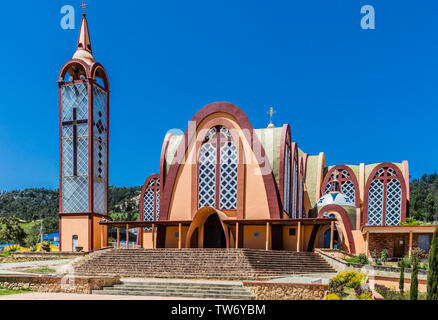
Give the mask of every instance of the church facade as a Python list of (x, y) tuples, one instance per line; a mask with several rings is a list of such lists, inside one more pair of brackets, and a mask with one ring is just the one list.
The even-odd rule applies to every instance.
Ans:
[(409, 195), (409, 172), (407, 160), (400, 163), (389, 163), (326, 166), (324, 154), (310, 155), (300, 149), (297, 142), (293, 141), (290, 126), (286, 124), (277, 128), (271, 123), (267, 128), (254, 129), (243, 110), (228, 102), (217, 102), (202, 108), (192, 119), (184, 135), (169, 134), (164, 138), (160, 162), (160, 173), (152, 175), (145, 180), (140, 199), (140, 221), (151, 221), (149, 228), (140, 229), (139, 243), (144, 247), (237, 247), (282, 250), (311, 251), (315, 248), (337, 248), (353, 253), (365, 252), (368, 244), (363, 228), (368, 226), (389, 227), (397, 226), (406, 219)]
[(144, 248), (249, 248), (272, 250), (312, 251), (316, 248), (340, 249), (355, 254), (377, 251), (387, 248), (391, 257), (409, 254), (414, 246), (427, 246), (433, 229), (428, 226), (401, 226), (408, 216), (409, 200), (409, 167), (407, 161), (367, 164), (326, 166), (324, 152), (312, 156), (299, 148), (288, 123), (276, 128), (271, 122), (267, 128), (254, 128), (243, 110), (229, 102), (215, 102), (199, 110), (193, 117), (183, 135), (167, 134), (164, 138), (159, 162), (160, 171), (147, 177), (141, 192), (139, 221), (109, 221), (108, 210), (109, 83), (105, 68), (94, 60), (87, 21), (84, 13), (82, 20), (77, 49), (73, 57), (61, 69), (58, 80), (59, 100), (60, 188), (59, 216), (60, 220), (60, 251), (75, 251), (80, 247), (86, 252), (108, 247), (108, 227), (118, 228), (116, 247), (120, 247), (120, 228), (137, 229), (137, 246)]

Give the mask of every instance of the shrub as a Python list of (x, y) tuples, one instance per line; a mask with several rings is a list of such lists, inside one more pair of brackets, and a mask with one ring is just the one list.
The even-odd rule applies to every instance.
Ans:
[(42, 244), (42, 250), (47, 251), (45, 252), (50, 252), (50, 244), (45, 242), (45, 243)]
[(427, 281), (427, 300), (438, 300), (438, 229), (437, 227), (433, 234), (432, 244), (429, 251), (429, 259), (428, 263), (429, 269)]
[(411, 256), (415, 257), (419, 259), (427, 259), (428, 257), (428, 252), (425, 251), (417, 247), (413, 249), (412, 248)]
[(377, 251), (373, 251), (372, 254), (372, 256), (376, 265), (381, 265), (381, 262), (379, 260), (379, 253)]
[(358, 259), (360, 264), (369, 264), (369, 261), (366, 254), (362, 253), (360, 255), (359, 253)]
[(76, 252), (82, 252), (83, 251), (83, 247), (78, 246), (77, 248), (76, 246)]
[(335, 294), (342, 297), (344, 295), (345, 283), (345, 282), (338, 279), (330, 279), (328, 289), (329, 289), (329, 293)]
[(411, 276), (410, 295), (410, 300), (418, 300), (418, 263), (419, 265), (418, 259), (414, 257), (413, 264), (413, 268)]
[(357, 299), (355, 300), (373, 300), (372, 297), (372, 293), (368, 291), (368, 292), (363, 293), (355, 298)]
[(331, 279), (334, 282), (340, 282), (345, 284), (345, 287), (350, 288), (354, 288), (361, 284), (362, 279), (365, 277), (365, 274), (358, 273), (355, 271), (348, 271), (340, 273), (338, 275)]
[(338, 295), (334, 293), (331, 293), (327, 295), (324, 300), (341, 300), (341, 299)]
[(413, 218), (408, 217), (405, 222), (400, 223), (400, 225), (421, 225), (421, 223), (415, 219)]
[(388, 251), (389, 250), (385, 249), (383, 251), (382, 249), (381, 255), (381, 259), (383, 263), (386, 263), (388, 260)]
[(400, 267), (400, 272), (399, 289), (401, 294), (403, 294), (404, 290), (404, 277), (405, 263), (403, 259), (398, 262), (398, 266)]

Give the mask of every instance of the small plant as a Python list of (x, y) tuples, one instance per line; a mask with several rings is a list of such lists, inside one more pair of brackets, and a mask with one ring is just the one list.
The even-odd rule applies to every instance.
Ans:
[(77, 248), (76, 246), (76, 252), (82, 252), (83, 251), (83, 247), (78, 246)]
[(417, 247), (411, 250), (411, 256), (415, 257), (419, 259), (427, 259), (428, 257), (428, 252), (425, 251)]
[(410, 300), (418, 300), (418, 265), (419, 263), (417, 258), (415, 257), (413, 257), (413, 268), (411, 276), (410, 295)]
[(404, 279), (405, 263), (403, 259), (398, 262), (398, 266), (400, 267), (400, 275), (399, 286), (400, 294), (403, 295), (404, 289)]
[(341, 300), (341, 299), (337, 294), (333, 293), (329, 293), (325, 298), (324, 300)]
[(362, 253), (360, 255), (359, 253), (358, 259), (360, 264), (369, 264), (369, 261), (366, 255), (367, 254)]
[(383, 263), (384, 265), (388, 260), (388, 251), (389, 250), (385, 249), (383, 251), (382, 249), (381, 256), (381, 260)]
[(372, 294), (369, 290), (368, 292), (365, 292), (356, 297), (356, 300), (373, 300), (372, 298)]
[(373, 251), (372, 254), (372, 256), (376, 265), (381, 265), (381, 263), (379, 259), (379, 253), (377, 251)]
[(42, 247), (42, 251), (43, 250), (46, 252), (50, 252), (50, 244), (46, 242), (44, 242), (41, 247)]
[(438, 228), (436, 228), (432, 239), (432, 243), (429, 252), (429, 258), (428, 262), (429, 270), (427, 280), (427, 300), (438, 300)]
[(400, 225), (412, 225), (410, 226), (417, 225), (421, 225), (421, 223), (415, 219), (414, 218), (410, 218), (408, 217), (405, 222), (400, 223)]

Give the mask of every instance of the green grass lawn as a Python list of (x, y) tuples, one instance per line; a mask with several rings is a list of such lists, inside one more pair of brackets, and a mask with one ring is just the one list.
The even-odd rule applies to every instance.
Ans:
[(13, 290), (0, 288), (0, 296), (7, 295), (12, 295), (16, 294), (27, 293), (32, 292), (29, 290)]
[(51, 274), (56, 273), (56, 270), (51, 268), (41, 268), (37, 269), (30, 269), (24, 270), (24, 272), (31, 273), (37, 273), (46, 274), (50, 273)]

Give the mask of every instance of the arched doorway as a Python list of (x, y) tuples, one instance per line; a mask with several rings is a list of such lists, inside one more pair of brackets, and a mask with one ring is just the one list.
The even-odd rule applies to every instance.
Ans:
[[(331, 240), (331, 229), (329, 229), (324, 232), (323, 241), (324, 239), (323, 247), (326, 248), (330, 248)], [(333, 249), (340, 249), (339, 244), (339, 235), (337, 230), (334, 230), (333, 235)]]
[(221, 222), (217, 214), (211, 214), (206, 220), (204, 224), (204, 232), (203, 236), (204, 240), (203, 243), (205, 248), (226, 248), (226, 243), (225, 234), (222, 227)]

